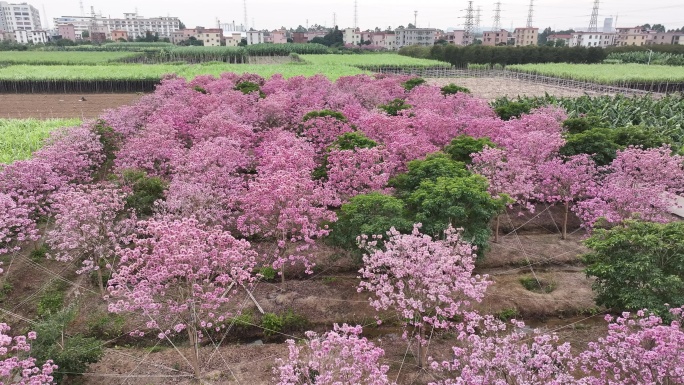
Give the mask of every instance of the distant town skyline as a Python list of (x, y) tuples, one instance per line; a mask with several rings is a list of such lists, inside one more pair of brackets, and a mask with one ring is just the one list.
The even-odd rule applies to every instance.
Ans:
[[(105, 17), (122, 17), (124, 13), (135, 12), (146, 17), (177, 16), (188, 27), (200, 26), (215, 27), (217, 18), (223, 23), (242, 24), (244, 19), (243, 0), (218, 1), (214, 0), (173, 1), (163, 0), (147, 0), (143, 2), (130, 0), (119, 0), (115, 2), (99, 0), (83, 0), (86, 15), (90, 15), (91, 6)], [(423, 0), (419, 2), (404, 0), (383, 1), (375, 0), (358, 0), (358, 24), (361, 29), (396, 27), (414, 22), (414, 11), (418, 11), (417, 22), (418, 27), (446, 28), (463, 28), (468, 1)], [(333, 12), (341, 28), (354, 26), (354, 0), (302, 0), (286, 2), (273, 0), (247, 0), (248, 26), (258, 29), (274, 29), (282, 26), (295, 28), (299, 25), (318, 25), (333, 26)], [(671, 29), (684, 27), (684, 2), (680, 0), (658, 0), (647, 3), (635, 0), (603, 0), (600, 7), (598, 24), (601, 29), (605, 17), (617, 17), (617, 26), (628, 27), (648, 23), (660, 23)], [(535, 0), (533, 25), (541, 29), (549, 27), (555, 30), (588, 27), (594, 0), (583, 0), (570, 2), (558, 0)], [(10, 2), (27, 2), (40, 10), (42, 19), (46, 17), (52, 27), (52, 21), (56, 16), (80, 16), (79, 0), (15, 0)], [(526, 26), (529, 0), (509, 0), (501, 2), (501, 27), (506, 29)], [(481, 26), (485, 28), (492, 26), (496, 0), (473, 2), (474, 8), (481, 7)]]

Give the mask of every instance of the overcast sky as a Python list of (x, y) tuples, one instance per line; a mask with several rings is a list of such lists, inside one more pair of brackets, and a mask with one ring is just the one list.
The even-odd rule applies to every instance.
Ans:
[[(159, 16), (176, 16), (189, 27), (198, 25), (208, 27), (215, 26), (217, 18), (224, 22), (236, 21), (240, 25), (244, 19), (243, 0), (83, 0), (87, 15), (92, 5), (103, 16), (122, 17), (124, 12), (136, 12), (146, 17)], [(418, 26), (439, 28), (458, 27), (462, 28), (468, 2), (463, 0), (358, 0), (358, 22), (361, 29), (395, 27), (414, 22), (414, 11), (418, 10)], [(354, 26), (354, 0), (247, 0), (247, 7), (249, 27), (273, 29), (281, 26), (292, 27), (311, 25), (318, 24), (329, 26), (333, 24), (333, 13), (337, 14), (337, 24), (341, 27)], [(662, 23), (669, 29), (684, 27), (684, 0), (602, 0), (599, 12), (599, 29), (603, 24), (603, 18), (618, 15), (617, 26), (634, 26), (646, 23)], [(594, 0), (534, 0), (534, 25), (540, 28), (550, 27), (557, 29), (588, 27)], [(528, 12), (529, 0), (502, 0), (501, 25), (505, 28), (525, 26)], [(43, 6), (49, 19), (59, 16), (80, 15), (79, 0), (24, 0), (43, 11)], [(483, 1), (474, 1), (474, 7), (482, 7), (482, 27), (492, 26), (495, 0)]]

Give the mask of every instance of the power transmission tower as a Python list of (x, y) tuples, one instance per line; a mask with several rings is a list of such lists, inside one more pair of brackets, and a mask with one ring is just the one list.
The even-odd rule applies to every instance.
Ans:
[(249, 29), (248, 28), (248, 21), (247, 4), (247, 0), (244, 0), (243, 2), (244, 14), (244, 30), (246, 33)]
[(600, 0), (595, 0), (591, 17), (589, 28), (589, 32), (597, 32), (598, 30), (598, 18), (599, 6)]
[(414, 28), (417, 28), (417, 17), (418, 11), (416, 11), (418, 10), (414, 11)]
[(495, 9), (494, 20), (493, 31), (497, 31), (501, 30), (501, 16), (500, 18), (501, 12), (501, 2), (496, 2), (498, 3), (495, 3), (496, 8)]
[(478, 6), (476, 11), (475, 24), (475, 33), (480, 33), (481, 31), (481, 8), (482, 7)]
[(354, 5), (354, 29), (356, 30), (358, 27), (358, 2), (359, 1), (355, 0)]
[(527, 28), (532, 28), (533, 26), (533, 16), (534, 0), (530, 0), (527, 22)]
[(85, 14), (84, 5), (82, 0), (80, 0), (80, 8), (81, 16), (85, 16)]
[(474, 24), (473, 19), (474, 21), (473, 12), (474, 12), (473, 7), (473, 1), (468, 1), (468, 6), (464, 25), (465, 29), (463, 37), (463, 45), (469, 45), (473, 43), (473, 30)]

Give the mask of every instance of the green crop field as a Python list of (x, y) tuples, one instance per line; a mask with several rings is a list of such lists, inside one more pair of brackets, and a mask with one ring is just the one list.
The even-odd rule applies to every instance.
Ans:
[(583, 81), (588, 81), (605, 84), (637, 83), (642, 82), (648, 83), (653, 82), (684, 82), (684, 67), (665, 66), (657, 65), (629, 64), (576, 64), (555, 63), (551, 64), (536, 64), (512, 65), (505, 67), (508, 69), (527, 73), (551, 76)]
[(6, 164), (18, 160), (29, 158), (33, 152), (42, 147), (44, 141), (53, 130), (63, 127), (77, 126), (82, 122), (78, 119), (52, 119), (48, 120), (26, 119), (0, 119), (0, 164)]
[(123, 59), (135, 57), (141, 55), (141, 53), (127, 52), (74, 52), (52, 51), (2, 51), (0, 54), (0, 65), (22, 64), (39, 65), (68, 65), (72, 64), (89, 65), (103, 64), (118, 61)]
[(302, 55), (301, 58), (307, 62), (316, 65), (342, 65), (358, 67), (377, 67), (381, 66), (404, 67), (448, 67), (452, 66), (448, 63), (435, 60), (414, 58), (390, 53), (383, 53), (381, 54), (345, 55)]
[(212, 75), (217, 76), (224, 72), (249, 73), (255, 73), (265, 77), (269, 77), (275, 74), (282, 74), (287, 78), (300, 75), (309, 76), (321, 73), (333, 80), (342, 76), (350, 76), (367, 72), (351, 66), (326, 64), (317, 65), (305, 63), (290, 63), (282, 65), (258, 64), (210, 64), (182, 65), (144, 65), (140, 64), (101, 66), (39, 66), (19, 65), (0, 68), (0, 80), (21, 81), (27, 80), (42, 81), (67, 80), (148, 80), (159, 79), (166, 74), (176, 74), (182, 77), (191, 78), (200, 75)]

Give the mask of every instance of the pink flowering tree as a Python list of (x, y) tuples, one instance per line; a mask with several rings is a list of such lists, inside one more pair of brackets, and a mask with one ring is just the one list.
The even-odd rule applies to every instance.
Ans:
[(362, 330), (361, 326), (350, 326), (346, 324), (340, 326), (336, 324), (333, 331), (329, 331), (321, 336), (311, 331), (306, 333), (307, 339), (305, 345), (296, 344), (294, 340), (287, 340), (289, 356), (287, 360), (278, 359), (276, 362), (274, 383), (281, 385), (323, 385), (346, 384), (373, 385), (388, 385), (393, 383), (387, 378), (388, 365), (381, 365), (379, 361), (384, 354), (383, 350), (361, 336)]
[(387, 234), (383, 248), (377, 248), (379, 235), (369, 239), (365, 234), (360, 240), (360, 246), (366, 250), (363, 260), (365, 265), (360, 271), (363, 280), (359, 285), (359, 292), (367, 291), (371, 293), (370, 304), (377, 310), (395, 310), (405, 326), (410, 325), (418, 330), (417, 337), (419, 344), (418, 365), (422, 367), (425, 361), (423, 345), (426, 343), (425, 334), (427, 328), (440, 329), (449, 329), (456, 326), (454, 318), (469, 311), (472, 303), (481, 301), (489, 284), (486, 276), (472, 275), (476, 256), (472, 245), (462, 240), (460, 232), (450, 227), (444, 233), (444, 240), (435, 240), (431, 237), (420, 233), (420, 224), (415, 224), (412, 234), (401, 234), (393, 228)]
[(112, 270), (115, 264), (115, 251), (118, 246), (126, 243), (134, 228), (134, 219), (129, 219), (124, 215), (125, 195), (113, 186), (102, 185), (79, 188), (75, 187), (61, 191), (55, 195), (54, 209), (56, 213), (54, 225), (47, 233), (46, 240), (52, 251), (48, 256), (62, 262), (81, 261), (82, 265), (76, 273), (81, 274), (97, 271), (101, 294), (105, 296), (105, 284), (103, 280), (102, 269)]
[(374, 147), (372, 148), (358, 148), (351, 150), (345, 150), (331, 149), (327, 157), (327, 185), (337, 193), (343, 201), (360, 194), (384, 190), (393, 172), (396, 168), (389, 160), (389, 153), (385, 147)]
[(570, 204), (574, 202), (592, 197), (596, 192), (597, 188), (598, 170), (594, 161), (589, 155), (581, 154), (564, 159), (560, 158), (555, 158), (538, 165), (539, 178), (541, 182), (538, 188), (538, 199), (554, 204), (559, 203), (564, 205), (564, 218), (562, 226), (562, 239), (567, 239), (567, 226)]
[(635, 314), (625, 313), (618, 317), (606, 316), (608, 323), (608, 335), (590, 343), (587, 349), (578, 355), (576, 364), (585, 376), (577, 383), (581, 385), (605, 385), (680, 384), (684, 379), (684, 330), (682, 330), (682, 307), (670, 310), (675, 320), (666, 325), (662, 319), (645, 311), (639, 311)]
[(0, 255), (12, 252), (18, 251), (22, 242), (26, 240), (34, 240), (38, 238), (38, 233), (35, 222), (29, 218), (30, 212), (28, 208), (18, 205), (9, 195), (0, 193)]
[(36, 366), (36, 359), (29, 356), (31, 348), (29, 341), (36, 339), (36, 332), (30, 332), (25, 336), (22, 335), (13, 337), (9, 335), (10, 327), (4, 323), (0, 323), (0, 384), (32, 385), (53, 384), (54, 380), (52, 374), (57, 367), (51, 360), (46, 361), (41, 367)]
[(559, 335), (543, 333), (538, 328), (526, 333), (524, 323), (513, 319), (508, 325), (492, 316), (481, 316), (475, 313), (470, 313), (463, 324), (459, 325), (457, 338), (460, 344), (453, 346), (454, 360), (440, 362), (431, 360), (430, 366), (441, 380), (436, 382), (431, 382), (430, 385), (456, 385), (479, 384), (514, 385), (518, 384), (539, 385), (557, 385), (574, 384), (576, 379), (572, 376), (574, 360), (569, 343), (559, 343)]
[(329, 231), (325, 223), (336, 221), (336, 214), (326, 206), (338, 204), (333, 193), (320, 183), (312, 180), (309, 172), (280, 171), (266, 172), (250, 183), (246, 192), (240, 199), (240, 207), (243, 213), (237, 220), (237, 227), (244, 236), (257, 236), (275, 241), (277, 246), (273, 256), (267, 256), (267, 261), (275, 269), (280, 270), (281, 278), (285, 282), (284, 267), (287, 263), (294, 265), (299, 261), (303, 264), (307, 273), (311, 274), (314, 265), (310, 251), (317, 239), (328, 235)]
[(119, 248), (120, 261), (119, 267), (110, 280), (108, 289), (111, 299), (109, 310), (115, 313), (138, 312), (149, 319), (148, 328), (158, 330), (158, 338), (167, 338), (171, 335), (186, 330), (194, 351), (191, 361), (197, 379), (201, 378), (201, 369), (199, 359), (199, 341), (203, 334), (202, 330), (222, 330), (235, 314), (228, 306), (238, 287), (253, 282), (251, 272), (255, 265), (256, 255), (247, 241), (234, 239), (229, 233), (216, 228), (206, 230), (194, 219), (177, 220), (152, 220), (145, 223), (134, 242), (134, 248)]
[(617, 156), (611, 164), (600, 170), (603, 176), (600, 180), (594, 197), (581, 202), (577, 205), (578, 214), (588, 228), (593, 227), (600, 218), (609, 224), (616, 224), (628, 219), (639, 218), (645, 220), (659, 222), (668, 222), (672, 220), (668, 212), (676, 203), (676, 195), (684, 191), (684, 157), (672, 154), (671, 150), (667, 145), (659, 148), (643, 149), (636, 147), (631, 147), (617, 152)]

